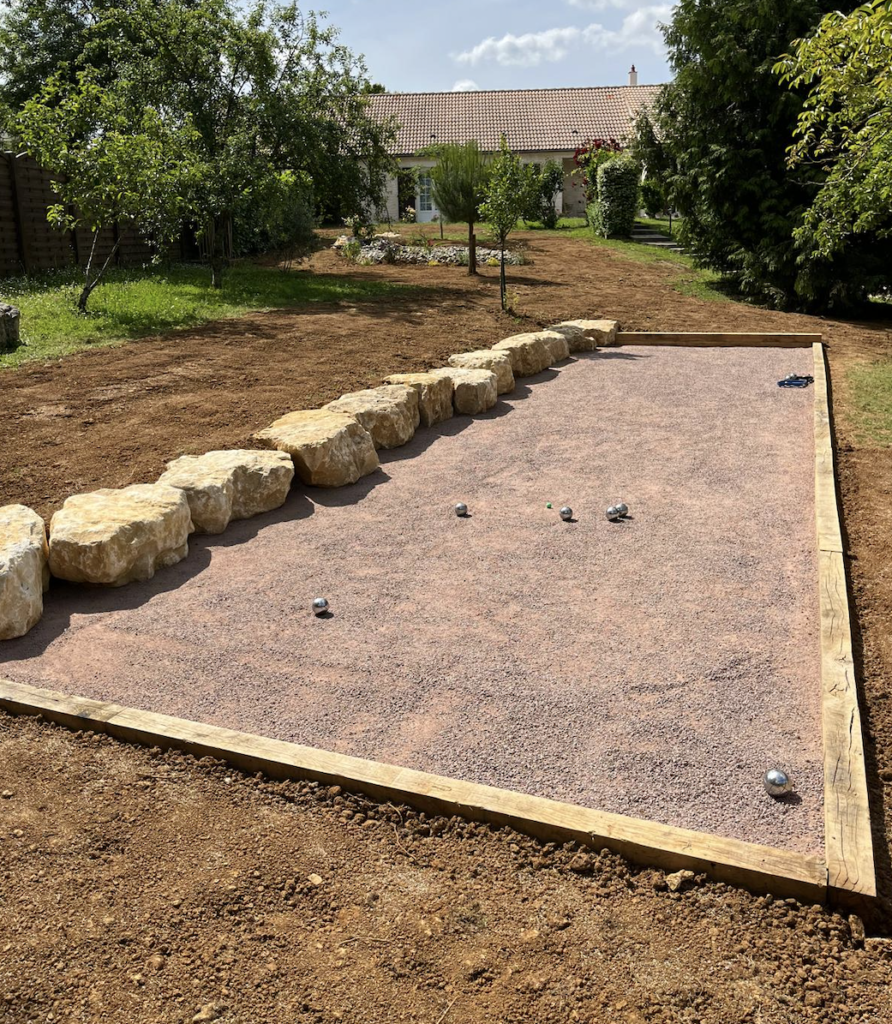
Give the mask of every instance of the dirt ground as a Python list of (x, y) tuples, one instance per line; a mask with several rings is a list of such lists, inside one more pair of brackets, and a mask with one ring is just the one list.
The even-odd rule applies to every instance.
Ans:
[[(172, 754), (163, 755), (0, 716), (0, 1021), (5, 1021), (265, 1022), (418, 1020), (438, 1024), (479, 1021), (708, 1022), (886, 1021), (891, 1014), (892, 952), (888, 939), (853, 937), (846, 918), (698, 881), (688, 892), (667, 893), (660, 873), (632, 871), (615, 857), (584, 858), (479, 826), (423, 820), (402, 808), (377, 808), (353, 797), (264, 782)], [(892, 452), (858, 442), (845, 377), (853, 363), (892, 356), (891, 325), (822, 320), (688, 298), (675, 291), (676, 267), (634, 263), (583, 242), (526, 235), (532, 260), (513, 275), (522, 321), (499, 315), (495, 271), (471, 281), (456, 268), (350, 268), (350, 272), (421, 284), (425, 291), (351, 307), (277, 311), (22, 369), (1, 376), (0, 492), (4, 502), (22, 501), (49, 515), (73, 491), (153, 479), (169, 457), (239, 444), (274, 416), (376, 382), (386, 373), (441, 363), (447, 354), (564, 318), (611, 316), (628, 329), (822, 330), (828, 342), (864, 718), (882, 912), (874, 928), (888, 935), (892, 894), (888, 836), (892, 811)], [(307, 273), (343, 273), (335, 254), (321, 252)]]

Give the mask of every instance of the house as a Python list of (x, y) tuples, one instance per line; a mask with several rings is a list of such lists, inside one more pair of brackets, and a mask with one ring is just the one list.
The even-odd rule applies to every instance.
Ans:
[(388, 220), (397, 221), (406, 205), (413, 205), (419, 222), (430, 222), (439, 216), (431, 194), (431, 178), (425, 171), (435, 160), (417, 154), (434, 145), (476, 140), (485, 152), (496, 152), (503, 133), (511, 149), (525, 162), (559, 161), (564, 170), (564, 191), (555, 198), (557, 211), (566, 216), (581, 216), (584, 212), (584, 197), (573, 154), (589, 140), (613, 138), (620, 142), (628, 137), (638, 112), (653, 103), (661, 86), (638, 85), (634, 65), (630, 72), (628, 86), (428, 93), (385, 93), (370, 96), (370, 115), (383, 120), (391, 116), (399, 125), (394, 155), (402, 168), (418, 168), (415, 196), (401, 195), (397, 177), (389, 181), (386, 210)]

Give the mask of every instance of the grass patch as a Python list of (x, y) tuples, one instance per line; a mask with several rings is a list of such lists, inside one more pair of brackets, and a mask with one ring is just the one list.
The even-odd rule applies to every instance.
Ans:
[(855, 419), (855, 428), (861, 442), (866, 442), (885, 447), (892, 445), (892, 360), (883, 360), (868, 364), (858, 365), (849, 371), (849, 379), (852, 390), (852, 401), (858, 415)]
[(359, 301), (407, 290), (410, 286), (291, 271), (246, 262), (234, 264), (224, 275), (222, 290), (211, 289), (208, 269), (190, 265), (116, 269), (92, 295), (87, 316), (75, 312), (81, 277), (76, 268), (28, 278), (6, 279), (0, 283), (0, 297), (21, 309), (21, 334), (24, 344), (13, 352), (0, 355), (0, 368), (14, 367), (30, 360), (60, 357), (87, 348), (116, 345), (132, 339), (195, 326), (217, 319), (241, 316), (250, 311), (292, 307), (317, 302)]

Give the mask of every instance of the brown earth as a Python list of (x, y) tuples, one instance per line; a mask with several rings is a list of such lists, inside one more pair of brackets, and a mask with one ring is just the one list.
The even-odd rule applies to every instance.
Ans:
[[(189, 1021), (199, 1010), (224, 1022), (421, 1020), (441, 1024), (469, 1021), (859, 1021), (869, 1024), (889, 1020), (892, 955), (888, 940), (870, 938), (862, 947), (842, 916), (761, 899), (706, 881), (681, 894), (666, 893), (660, 873), (632, 871), (615, 857), (575, 860), (576, 852), (543, 848), (529, 840), (477, 826), (424, 820), (408, 811), (249, 778), (173, 754), (161, 755), (4, 716), (0, 731), (0, 1021)], [(888, 325), (823, 320), (689, 298), (674, 289), (679, 270), (667, 264), (639, 264), (581, 242), (525, 235), (533, 262), (511, 274), (523, 320), (500, 316), (494, 270), (473, 281), (454, 268), (350, 268), (349, 272), (424, 285), (424, 291), (350, 307), (272, 312), (2, 374), (4, 429), (0, 438), (0, 494), (49, 514), (73, 491), (154, 478), (167, 458), (238, 443), (277, 414), (375, 382), (386, 373), (440, 363), (450, 353), (558, 319), (610, 315), (629, 329), (822, 330), (828, 343), (863, 707), (882, 908), (888, 930), (892, 893), (888, 838), (892, 809), (892, 452), (859, 441), (845, 377), (854, 362), (892, 357), (892, 330)], [(321, 252), (309, 272), (340, 273), (344, 267), (331, 252)]]

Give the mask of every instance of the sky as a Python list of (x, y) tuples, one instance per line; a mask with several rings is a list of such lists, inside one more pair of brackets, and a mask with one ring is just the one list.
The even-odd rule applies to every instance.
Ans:
[(545, 88), (627, 84), (630, 65), (636, 64), (640, 84), (659, 84), (670, 78), (658, 23), (671, 21), (672, 2), (639, 3), (634, 0), (438, 0), (322, 0), (305, 6), (328, 11), (330, 22), (341, 30), (341, 41), (366, 58), (371, 78), (393, 92), (449, 91), (460, 89)]

